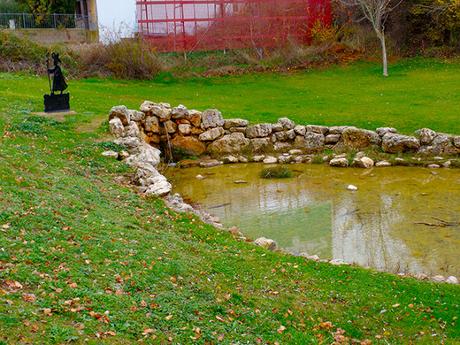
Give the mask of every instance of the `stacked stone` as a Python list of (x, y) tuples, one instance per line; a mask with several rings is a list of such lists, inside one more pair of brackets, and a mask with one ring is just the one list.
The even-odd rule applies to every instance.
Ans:
[[(338, 126), (300, 125), (287, 118), (280, 118), (275, 124), (263, 123), (250, 125), (247, 120), (238, 118), (224, 120), (219, 110), (209, 109), (203, 112), (188, 109), (182, 105), (174, 107), (167, 103), (154, 103), (146, 100), (140, 107), (140, 111), (126, 110), (130, 117), (119, 116), (121, 123), (111, 123), (113, 133), (130, 132), (130, 139), (126, 142), (127, 146), (136, 145), (138, 140), (145, 142), (157, 148), (168, 143), (173, 149), (195, 156), (210, 155), (228, 163), (255, 161), (263, 161), (267, 163), (277, 163), (304, 162), (312, 159), (312, 155), (320, 153), (327, 149), (342, 152), (352, 149), (357, 150), (376, 148), (387, 153), (396, 153), (411, 152), (415, 154), (434, 155), (460, 155), (460, 137), (435, 132), (426, 128), (417, 131), (416, 136), (400, 135), (395, 128), (381, 127), (374, 131), (348, 126)], [(369, 166), (370, 162), (362, 157), (352, 162), (352, 166)], [(345, 160), (341, 157), (340, 161), (333, 161), (334, 166), (345, 166)]]
[[(145, 123), (145, 116), (143, 112), (136, 111), (127, 109), (125, 106), (118, 106), (112, 108), (109, 115), (109, 127), (111, 132), (115, 137), (115, 143), (124, 146), (127, 150), (126, 154), (117, 157), (125, 160), (126, 164), (136, 169), (132, 182), (138, 186), (140, 192), (147, 195), (162, 196), (166, 195), (171, 192), (172, 187), (165, 177), (158, 172), (156, 167), (160, 162), (160, 156), (161, 152), (144, 141), (144, 136), (139, 128), (141, 123)], [(103, 155), (110, 156), (106, 151)]]

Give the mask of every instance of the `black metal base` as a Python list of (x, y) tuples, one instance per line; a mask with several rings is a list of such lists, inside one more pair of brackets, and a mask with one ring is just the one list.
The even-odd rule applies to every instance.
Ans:
[(69, 92), (64, 94), (58, 94), (44, 95), (44, 98), (45, 112), (53, 112), (66, 111), (70, 110), (70, 96)]

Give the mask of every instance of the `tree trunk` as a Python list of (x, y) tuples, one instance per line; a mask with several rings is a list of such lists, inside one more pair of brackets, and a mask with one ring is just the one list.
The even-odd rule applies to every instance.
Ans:
[(384, 77), (388, 77), (388, 66), (387, 55), (385, 39), (385, 35), (383, 30), (379, 32), (377, 32), (377, 35), (381, 43), (382, 57), (383, 71), (383, 75)]

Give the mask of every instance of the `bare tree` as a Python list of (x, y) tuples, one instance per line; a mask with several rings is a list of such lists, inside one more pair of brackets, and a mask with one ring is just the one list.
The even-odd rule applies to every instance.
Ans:
[(391, 11), (399, 5), (403, 1), (400, 0), (393, 6), (394, 0), (339, 0), (344, 4), (348, 6), (359, 8), (364, 17), (360, 20), (365, 19), (369, 21), (381, 44), (383, 70), (383, 74), (386, 78), (388, 75), (388, 63), (385, 36), (385, 24)]

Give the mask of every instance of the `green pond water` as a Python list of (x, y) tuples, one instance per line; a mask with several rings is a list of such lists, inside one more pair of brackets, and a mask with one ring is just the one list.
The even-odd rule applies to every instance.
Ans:
[[(263, 179), (258, 176), (265, 165), (252, 163), (248, 164), (226, 165), (209, 169), (195, 168), (182, 169), (170, 168), (165, 172), (173, 184), (175, 192), (180, 193), (185, 200), (193, 204), (198, 204), (210, 213), (219, 217), (226, 227), (237, 226), (247, 236), (254, 239), (262, 236), (276, 240), (279, 246), (295, 254), (304, 252), (326, 259), (342, 259), (349, 262), (390, 272), (402, 272), (451, 275), (460, 276), (460, 169), (442, 169), (434, 170), (404, 167), (378, 168), (368, 170), (348, 168), (342, 169), (319, 165), (289, 165), (295, 176), (287, 179)], [(359, 191), (351, 192), (345, 188), (350, 184), (357, 186)], [(195, 178), (199, 174), (206, 177), (202, 180)]]

